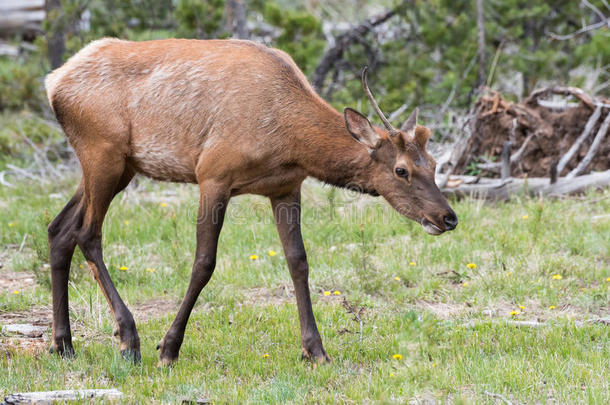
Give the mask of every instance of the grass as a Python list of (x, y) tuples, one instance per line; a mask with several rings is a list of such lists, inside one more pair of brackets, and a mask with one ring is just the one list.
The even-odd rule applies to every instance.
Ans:
[[(156, 345), (170, 325), (188, 283), (194, 246), (197, 187), (156, 183), (140, 178), (138, 184), (115, 198), (104, 226), (105, 260), (117, 288), (135, 314), (142, 343), (142, 364), (135, 366), (120, 360), (110, 312), (78, 249), (73, 261), (70, 289), (71, 314), (77, 357), (67, 361), (42, 351), (14, 347), (8, 337), (0, 337), (0, 393), (78, 388), (119, 388), (129, 403), (178, 402), (184, 398), (208, 397), (215, 403), (311, 403), (362, 402), (397, 403), (431, 400), (455, 403), (494, 403), (493, 392), (515, 402), (610, 403), (610, 327), (584, 320), (607, 316), (610, 306), (610, 191), (588, 194), (584, 199), (544, 200), (517, 198), (511, 203), (485, 204), (477, 200), (451, 202), (461, 221), (456, 231), (436, 238), (425, 234), (418, 225), (399, 217), (382, 201), (308, 182), (303, 191), (303, 228), (311, 269), (311, 287), (314, 310), (326, 349), (334, 362), (318, 368), (301, 361), (298, 320), (289, 277), (267, 200), (249, 195), (232, 200), (221, 238), (216, 271), (191, 317), (178, 363), (171, 369), (157, 369)], [(0, 271), (33, 273), (34, 284), (0, 291), (0, 318), (51, 306), (46, 227), (70, 197), (79, 179), (74, 173), (49, 181), (22, 180), (14, 188), (0, 187)], [(545, 325), (537, 328), (517, 327), (506, 320), (540, 320)], [(362, 336), (358, 322), (346, 306), (361, 312)]]

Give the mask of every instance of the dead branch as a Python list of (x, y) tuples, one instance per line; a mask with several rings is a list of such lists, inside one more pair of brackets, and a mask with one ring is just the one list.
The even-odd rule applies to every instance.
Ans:
[(536, 196), (540, 195), (554, 197), (561, 195), (579, 194), (591, 188), (600, 188), (610, 186), (610, 170), (594, 173), (573, 178), (559, 178), (555, 184), (549, 184), (549, 178), (531, 178), (527, 179), (513, 178), (507, 180), (473, 177), (475, 176), (450, 176), (447, 186), (441, 189), (444, 195), (460, 198), (472, 196), (492, 201), (503, 200), (508, 200), (512, 195), (520, 193), (531, 196)]
[(363, 334), (363, 322), (361, 317), (363, 313), (365, 308), (361, 307), (358, 309), (349, 303), (345, 297), (343, 297), (342, 305), (346, 310), (346, 311), (354, 316), (354, 320), (358, 322), (360, 330), (359, 335), (359, 341), (362, 342)]
[(608, 132), (608, 128), (610, 125), (610, 111), (606, 116), (604, 121), (600, 127), (597, 134), (586, 155), (576, 168), (573, 169), (567, 176), (567, 178), (573, 178), (583, 172), (586, 168), (591, 162), (595, 156), (600, 146), (604, 140)]
[[(526, 138), (520, 147), (515, 154), (511, 155), (510, 160), (510, 164), (511, 166), (515, 164), (521, 160), (523, 154), (531, 139), (533, 138), (534, 134), (532, 133)], [(500, 173), (501, 168), (502, 166), (502, 162), (487, 162), (483, 163), (477, 164), (477, 167), (483, 170), (489, 171), (491, 172)]]
[(578, 30), (570, 34), (563, 35), (559, 35), (548, 31), (548, 35), (552, 38), (558, 40), (568, 40), (573, 38), (581, 34), (596, 30), (602, 28), (606, 26), (610, 27), (610, 18), (606, 18), (601, 21), (587, 26), (585, 26)]
[(402, 104), (398, 109), (388, 115), (388, 121), (392, 122), (398, 118), (401, 114), (407, 110), (408, 106), (405, 102), (405, 104)]
[(557, 173), (561, 174), (566, 165), (572, 158), (586, 138), (587, 138), (594, 127), (601, 114), (602, 107), (597, 106), (595, 110), (588, 120), (582, 133), (576, 140), (569, 150), (562, 156), (557, 165)]
[(312, 82), (315, 89), (320, 93), (323, 86), (325, 78), (338, 61), (342, 59), (345, 51), (353, 44), (357, 42), (361, 38), (368, 33), (376, 26), (381, 24), (388, 20), (396, 14), (396, 9), (392, 9), (384, 12), (367, 20), (344, 33), (339, 35), (335, 40), (335, 45), (327, 50), (326, 50), (314, 72)]
[(499, 394), (490, 392), (488, 391), (483, 391), (483, 394), (487, 395), (496, 399), (498, 399), (502, 401), (506, 404), (508, 405), (512, 405), (512, 402), (507, 399), (507, 398)]
[(569, 96), (570, 95), (575, 97), (582, 101), (586, 106), (593, 110), (597, 100), (594, 100), (581, 89), (574, 87), (570, 87), (554, 86), (552, 87), (544, 88), (533, 91), (530, 96), (526, 98), (523, 104), (533, 107), (538, 103), (538, 99), (547, 97), (552, 94), (556, 94), (560, 95)]
[(510, 165), (511, 165), (510, 160), (510, 151), (513, 144), (509, 141), (505, 141), (502, 152), (501, 157), (501, 180), (505, 180), (509, 178), (511, 174)]
[(0, 173), (0, 184), (10, 188), (15, 188), (15, 186), (7, 181), (6, 181), (5, 177), (8, 171), (4, 170), (1, 172)]

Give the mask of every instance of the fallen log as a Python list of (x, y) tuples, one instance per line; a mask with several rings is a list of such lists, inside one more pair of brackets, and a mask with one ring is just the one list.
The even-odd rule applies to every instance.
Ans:
[(548, 178), (511, 178), (506, 180), (485, 178), (470, 176), (460, 176), (454, 175), (450, 176), (447, 186), (442, 188), (442, 193), (446, 196), (453, 196), (458, 198), (469, 197), (481, 198), (492, 201), (507, 200), (513, 195), (520, 194), (531, 196), (543, 196), (554, 197), (563, 195), (580, 194), (591, 188), (602, 188), (610, 186), (610, 170), (598, 172), (572, 178), (558, 178), (556, 182), (551, 184)]
[(110, 401), (122, 399), (123, 393), (116, 389), (85, 389), (83, 390), (68, 390), (52, 391), (36, 392), (16, 393), (8, 395), (4, 399), (3, 405), (24, 404), (50, 404), (58, 402), (90, 400), (96, 398), (97, 402), (101, 400)]

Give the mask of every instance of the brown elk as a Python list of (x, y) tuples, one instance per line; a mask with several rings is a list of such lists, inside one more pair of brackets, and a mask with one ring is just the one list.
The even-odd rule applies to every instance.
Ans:
[(321, 362), (328, 361), (313, 315), (308, 284), (309, 270), (300, 228), (300, 186), (308, 175), (330, 184), (384, 197), (398, 212), (420, 223), (426, 232), (437, 235), (457, 227), (457, 217), (434, 183), (435, 162), (425, 149), (431, 131), (417, 124), (417, 108), (399, 130), (392, 127), (377, 105), (366, 83), (366, 69), (362, 75), (362, 86), (386, 129), (374, 127), (364, 115), (348, 107), (341, 115), (316, 94), (289, 54), (248, 41), (228, 40), (164, 40), (141, 42), (104, 39), (91, 43), (46, 78), (45, 85), (50, 104), (82, 166), (83, 177), (73, 197), (48, 227), (53, 301), (52, 349), (64, 356), (73, 354), (68, 307), (68, 280), (71, 260), (76, 244), (81, 249), (113, 312), (124, 357), (140, 360), (140, 342), (133, 317), (116, 290), (102, 258), (101, 234), (103, 220), (113, 197), (128, 185), (136, 172), (163, 181), (198, 183), (200, 192), (195, 259), (188, 288), (173, 323), (159, 345), (161, 366), (177, 360), (189, 316), (199, 294), (211, 277), (215, 267), (218, 240), (228, 202), (232, 196), (248, 193), (269, 196), (279, 236), (294, 285), (300, 323), (303, 355)]

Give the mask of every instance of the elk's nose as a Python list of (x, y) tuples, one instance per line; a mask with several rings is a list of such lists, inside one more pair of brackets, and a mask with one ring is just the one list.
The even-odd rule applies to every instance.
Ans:
[(444, 217), (444, 222), (446, 229), (447, 230), (451, 230), (455, 229), (458, 223), (458, 219), (455, 213), (451, 212)]

